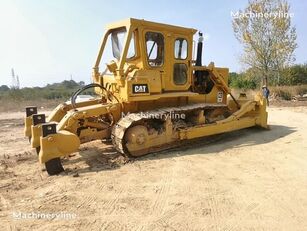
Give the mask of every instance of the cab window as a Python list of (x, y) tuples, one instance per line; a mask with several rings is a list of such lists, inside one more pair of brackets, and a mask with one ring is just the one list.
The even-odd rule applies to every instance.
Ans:
[(113, 30), (109, 36), (111, 36), (112, 49), (113, 57), (117, 59), (117, 60), (121, 60), (120, 59), (122, 53), (124, 42), (126, 35), (126, 28), (123, 28), (119, 29)]
[(127, 55), (127, 59), (131, 59), (135, 57), (136, 56), (135, 41), (135, 33), (132, 33), (131, 39), (130, 41), (128, 50)]
[(177, 85), (182, 85), (186, 84), (187, 80), (187, 65), (183, 63), (176, 63), (174, 64), (173, 77), (174, 83)]
[[(103, 53), (101, 59), (99, 69), (103, 71), (101, 72), (104, 74), (112, 74), (107, 67), (106, 64), (115, 59), (119, 61), (121, 57), (123, 52), (124, 44), (127, 34), (126, 28), (118, 28), (111, 30), (108, 35), (107, 33), (107, 38)], [(129, 60), (129, 59), (133, 59), (137, 54), (136, 55), (135, 37), (135, 33), (132, 33), (126, 58)]]
[(175, 40), (174, 49), (174, 55), (176, 59), (178, 59), (183, 60), (187, 58), (187, 50), (188, 52), (187, 40), (182, 38), (178, 38)]
[(164, 53), (164, 38), (162, 34), (161, 33), (153, 32), (146, 32), (145, 37), (146, 44), (146, 48), (148, 63), (150, 66), (155, 67), (161, 66), (163, 65)]

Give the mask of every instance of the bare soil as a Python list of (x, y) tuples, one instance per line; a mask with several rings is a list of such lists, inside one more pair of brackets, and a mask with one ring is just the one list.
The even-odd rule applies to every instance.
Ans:
[[(307, 229), (307, 107), (269, 107), (269, 118), (270, 130), (252, 128), (194, 141), (182, 147), (132, 160), (122, 157), (110, 146), (97, 141), (83, 145), (80, 151), (64, 161), (65, 172), (58, 176), (49, 177), (37, 161), (36, 153), (29, 147), (28, 140), (23, 137), (23, 112), (0, 113), (0, 230), (153, 230), (303, 230)], [(49, 219), (28, 217), (20, 219), (13, 216), (18, 212), (25, 214), (33, 213), (48, 214), (68, 213), (77, 215), (73, 219), (55, 218)]]

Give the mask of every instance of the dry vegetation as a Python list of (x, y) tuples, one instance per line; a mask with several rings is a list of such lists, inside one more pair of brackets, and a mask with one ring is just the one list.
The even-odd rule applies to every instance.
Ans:
[(63, 102), (63, 99), (45, 100), (47, 99), (29, 100), (17, 100), (8, 99), (4, 100), (1, 100), (0, 108), (0, 112), (12, 112), (25, 111), (25, 107), (30, 106), (37, 106), (39, 110), (42, 110), (51, 109), (55, 108), (58, 104)]
[(307, 85), (300, 85), (298, 86), (279, 86), (271, 87), (270, 91), (273, 98), (277, 98), (277, 97), (284, 100), (291, 100), (293, 97), (298, 96), (302, 96), (305, 94), (307, 94)]

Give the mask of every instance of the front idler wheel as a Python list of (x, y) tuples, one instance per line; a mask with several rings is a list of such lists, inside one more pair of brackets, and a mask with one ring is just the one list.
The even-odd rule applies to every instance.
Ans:
[(46, 170), (49, 175), (56, 175), (64, 171), (64, 169), (61, 163), (61, 162), (60, 158), (55, 158), (50, 160), (45, 163)]

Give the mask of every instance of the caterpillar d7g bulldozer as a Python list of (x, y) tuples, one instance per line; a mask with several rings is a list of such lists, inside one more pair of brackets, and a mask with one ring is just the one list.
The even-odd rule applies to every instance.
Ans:
[[(200, 31), (197, 44), (193, 42), (193, 36), (198, 30), (135, 19), (129, 19), (108, 26), (105, 34), (94, 66), (92, 75), (93, 83), (82, 88), (73, 94), (70, 103), (63, 103), (56, 107), (48, 117), (43, 114), (38, 114), (36, 107), (26, 107), (25, 134), (29, 139), (33, 148), (36, 148), (40, 163), (45, 163), (48, 174), (52, 175), (57, 174), (64, 170), (60, 158), (77, 151), (80, 144), (98, 139), (103, 140), (111, 139), (116, 151), (129, 156), (136, 157), (166, 149), (187, 140), (231, 131), (254, 126), (267, 127), (267, 121), (266, 102), (260, 94), (256, 95), (253, 99), (247, 99), (246, 95), (242, 94), (236, 100), (228, 86), (228, 68), (215, 67), (214, 62), (205, 67), (201, 62), (203, 39)], [(77, 97), (82, 91), (92, 87), (99, 97), (83, 102), (76, 102)], [(105, 63), (102, 61), (103, 57), (109, 60)], [(197, 59), (192, 59), (195, 52)]]

